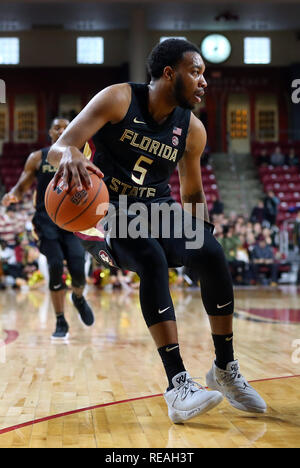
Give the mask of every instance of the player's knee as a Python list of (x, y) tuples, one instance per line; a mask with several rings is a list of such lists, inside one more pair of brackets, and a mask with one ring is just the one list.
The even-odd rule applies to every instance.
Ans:
[(59, 261), (53, 261), (48, 264), (49, 274), (49, 289), (52, 291), (58, 291), (64, 289), (65, 287), (62, 277), (63, 273), (63, 263)]
[(203, 269), (207, 269), (207, 267), (218, 266), (226, 262), (226, 261), (223, 249), (219, 242), (211, 235), (208, 239), (206, 239), (202, 248), (191, 251), (190, 258), (190, 263), (188, 266), (198, 269), (203, 267)]
[(85, 276), (84, 271), (80, 270), (76, 271), (74, 271), (72, 277), (72, 286), (76, 288), (81, 288), (85, 286), (86, 280)]
[(86, 282), (85, 278), (84, 261), (84, 257), (80, 256), (76, 257), (74, 257), (70, 260), (68, 262), (68, 267), (70, 274), (72, 278), (72, 286), (76, 288), (80, 288), (85, 286), (85, 282)]
[(166, 257), (159, 252), (154, 249), (146, 249), (139, 257), (137, 272), (139, 276), (144, 275), (155, 275), (160, 274), (168, 270), (168, 265)]

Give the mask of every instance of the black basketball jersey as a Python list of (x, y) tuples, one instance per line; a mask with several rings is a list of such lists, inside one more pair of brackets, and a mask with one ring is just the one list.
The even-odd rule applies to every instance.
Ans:
[(35, 230), (39, 237), (45, 237), (51, 239), (58, 239), (59, 234), (62, 230), (54, 223), (48, 215), (45, 208), (44, 198), (47, 187), (50, 182), (53, 178), (56, 171), (54, 167), (47, 162), (47, 157), (50, 147), (41, 149), (42, 155), (42, 159), (40, 167), (36, 173), (37, 184), (36, 191), (36, 201), (35, 205), (36, 211), (32, 221), (35, 226)]
[(44, 196), (48, 185), (55, 175), (56, 169), (51, 165), (47, 161), (47, 157), (50, 147), (41, 149), (42, 155), (42, 159), (40, 167), (36, 173), (37, 182), (36, 193), (36, 210), (41, 211), (45, 210), (44, 200)]
[(162, 125), (155, 122), (148, 110), (148, 94), (149, 90), (147, 84), (140, 84), (130, 83), (132, 94), (131, 103), (124, 119), (116, 124), (108, 123), (93, 136), (92, 140), (94, 147), (93, 163), (99, 167), (104, 174), (104, 180), (108, 188), (111, 202), (118, 201), (119, 195), (127, 195), (129, 204), (137, 201), (148, 203), (163, 198), (170, 197), (169, 179), (179, 161), (184, 153), (191, 112), (177, 106)]

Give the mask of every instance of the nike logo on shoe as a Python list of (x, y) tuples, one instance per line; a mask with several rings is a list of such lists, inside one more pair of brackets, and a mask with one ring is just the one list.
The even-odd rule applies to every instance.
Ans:
[(217, 308), (219, 309), (223, 308), (232, 303), (232, 301), (231, 301), (227, 303), (222, 305), (217, 304)]
[(139, 124), (147, 124), (145, 122), (141, 121), (140, 121), (135, 117), (133, 121), (134, 123)]
[(159, 309), (158, 313), (161, 314), (163, 313), (170, 308), (170, 306), (162, 310)]

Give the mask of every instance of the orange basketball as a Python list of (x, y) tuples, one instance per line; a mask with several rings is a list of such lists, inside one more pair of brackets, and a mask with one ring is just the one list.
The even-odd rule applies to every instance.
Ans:
[(51, 220), (61, 228), (72, 232), (83, 231), (93, 227), (104, 217), (108, 210), (109, 194), (106, 185), (103, 180), (99, 178), (96, 174), (90, 172), (90, 176), (92, 183), (90, 189), (77, 190), (74, 183), (70, 182), (68, 192), (62, 188), (63, 184), (62, 177), (59, 181), (54, 191), (53, 188), (53, 181), (50, 182), (45, 193), (45, 208)]

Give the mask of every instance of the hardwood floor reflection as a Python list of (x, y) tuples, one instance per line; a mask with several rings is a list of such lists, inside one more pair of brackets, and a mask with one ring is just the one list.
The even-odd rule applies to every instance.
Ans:
[[(67, 343), (52, 343), (50, 338), (54, 328), (54, 316), (47, 290), (23, 292), (0, 291), (0, 447), (251, 447), (300, 447), (300, 376), (300, 324), (300, 300), (295, 287), (275, 289), (240, 289), (236, 291), (236, 316), (234, 324), (234, 340), (236, 355), (240, 362), (242, 372), (268, 403), (268, 412), (264, 415), (252, 415), (235, 410), (226, 401), (209, 413), (182, 425), (174, 425), (170, 422), (162, 395), (167, 383), (161, 363), (140, 311), (138, 293), (107, 292), (88, 287), (87, 297), (95, 312), (96, 322), (92, 328), (83, 328), (68, 294), (66, 316), (70, 326), (70, 337)], [(172, 295), (176, 311), (182, 355), (186, 366), (192, 376), (200, 378), (200, 383), (205, 383), (205, 374), (211, 366), (214, 357), (208, 319), (202, 305), (200, 292), (173, 290)]]

